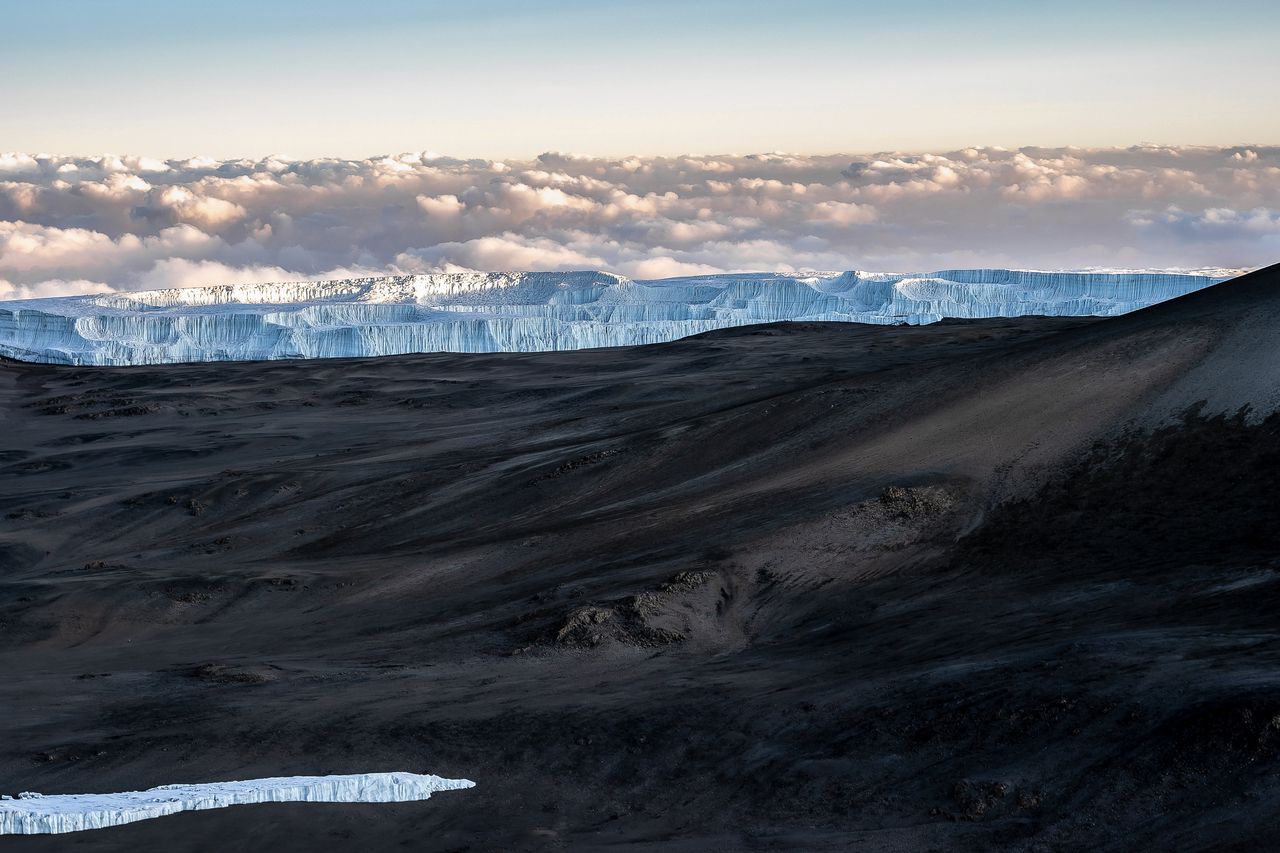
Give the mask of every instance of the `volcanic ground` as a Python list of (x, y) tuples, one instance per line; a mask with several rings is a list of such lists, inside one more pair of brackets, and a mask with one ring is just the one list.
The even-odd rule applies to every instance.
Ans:
[(188, 814), (71, 836), (6, 838), (5, 849), (112, 851), (516, 850), (1217, 851), (1273, 848), (1280, 829), (1280, 391), (1280, 269), (1272, 268), (1122, 318), (952, 321), (922, 327), (792, 324), (741, 328), (639, 349), (108, 368), (0, 364), (0, 791), (97, 792), (264, 776), (408, 770), (476, 780), (477, 788), (397, 805), (266, 805)]

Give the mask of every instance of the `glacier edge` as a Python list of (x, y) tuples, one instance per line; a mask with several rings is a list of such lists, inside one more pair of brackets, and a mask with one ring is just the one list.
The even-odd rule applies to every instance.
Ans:
[(720, 328), (781, 321), (818, 321), (881, 324), (925, 324), (943, 319), (1029, 316), (1116, 316), (1232, 278), (1233, 270), (1178, 271), (1106, 270), (1052, 271), (974, 269), (902, 274), (859, 271), (803, 274), (741, 273), (641, 281), (597, 271), (427, 274), (127, 292), (0, 302), (0, 355), (31, 362), (109, 366), (185, 362), (377, 356), (427, 352), (522, 352), (656, 344)]

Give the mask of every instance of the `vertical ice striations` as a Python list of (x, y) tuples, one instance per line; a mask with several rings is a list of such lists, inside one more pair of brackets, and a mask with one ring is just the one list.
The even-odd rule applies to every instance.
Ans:
[(464, 779), (447, 779), (431, 775), (396, 772), (332, 776), (297, 776), (216, 783), (165, 785), (143, 791), (109, 794), (56, 795), (22, 794), (16, 799), (0, 798), (0, 834), (52, 834), (104, 828), (188, 811), (214, 809), (238, 805), (279, 802), (355, 803), (384, 803), (426, 800), (435, 792), (473, 788), (475, 783)]
[(28, 361), (71, 364), (118, 365), (205, 361), (374, 356), (421, 352), (543, 351), (657, 343), (723, 327), (790, 320), (921, 324), (948, 318), (1042, 315), (1117, 315), (1191, 292), (1229, 278), (1235, 271), (1181, 272), (1137, 271), (1048, 272), (976, 268), (915, 274), (853, 272), (792, 275), (757, 273), (636, 281), (605, 272), (432, 274), (314, 282), (235, 285), (0, 302), (0, 354)]

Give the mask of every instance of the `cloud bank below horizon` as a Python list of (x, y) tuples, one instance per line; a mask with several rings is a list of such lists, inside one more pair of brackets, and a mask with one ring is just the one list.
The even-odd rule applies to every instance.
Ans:
[(640, 279), (721, 272), (823, 270), (928, 270), (963, 267), (1251, 267), (1280, 260), (1280, 147), (1139, 147), (1123, 149), (968, 149), (940, 154), (788, 155), (592, 158), (550, 153), (529, 161), (462, 160), (423, 152), (367, 159), (157, 160), (135, 157), (86, 158), (0, 153), (0, 299), (125, 290), (433, 271), (605, 269)]

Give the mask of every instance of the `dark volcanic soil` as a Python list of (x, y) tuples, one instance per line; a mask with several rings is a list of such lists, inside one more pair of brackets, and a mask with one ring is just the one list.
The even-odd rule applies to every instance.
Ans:
[(73, 836), (4, 839), (12, 850), (303, 851), (326, 850), (1272, 850), (1280, 820), (1280, 423), (1280, 281), (1274, 268), (1122, 319), (955, 321), (922, 328), (800, 324), (746, 328), (635, 350), (109, 369), (0, 366), (0, 791), (87, 792), (271, 775), (406, 770), (472, 778), (479, 787), (407, 805), (262, 806), (189, 814)]

